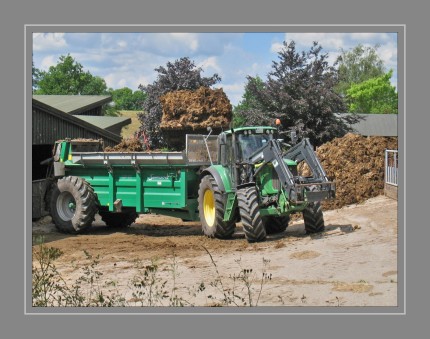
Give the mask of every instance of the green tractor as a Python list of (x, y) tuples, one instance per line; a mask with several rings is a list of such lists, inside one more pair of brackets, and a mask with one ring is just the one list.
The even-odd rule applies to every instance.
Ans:
[[(306, 231), (310, 233), (320, 232), (325, 228), (320, 201), (335, 197), (335, 185), (327, 177), (308, 139), (287, 148), (278, 137), (278, 129), (268, 126), (255, 127), (242, 127), (222, 132), (218, 135), (186, 135), (186, 149), (182, 152), (102, 152), (100, 145), (94, 145), (97, 150), (92, 152), (90, 143), (80, 140), (65, 140), (55, 143), (53, 160), (55, 180), (50, 200), (50, 212), (57, 227), (64, 232), (78, 233), (90, 226), (98, 212), (107, 226), (122, 227), (130, 225), (138, 214), (153, 213), (176, 217), (186, 221), (201, 221), (203, 233), (207, 236), (224, 239), (232, 236), (235, 231), (236, 223), (241, 219), (246, 239), (250, 242), (263, 241), (267, 235), (284, 231), (287, 227), (291, 213), (302, 212)], [(306, 162), (309, 176), (298, 174), (298, 164)]]

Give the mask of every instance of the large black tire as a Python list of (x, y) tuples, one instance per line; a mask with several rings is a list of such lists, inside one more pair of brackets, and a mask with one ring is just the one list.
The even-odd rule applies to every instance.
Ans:
[(313, 233), (323, 232), (325, 228), (322, 208), (320, 202), (315, 202), (309, 204), (303, 211), (303, 216), (306, 233), (310, 234)]
[(256, 242), (265, 240), (266, 236), (266, 232), (260, 212), (258, 198), (258, 193), (256, 187), (252, 186), (253, 187), (248, 187), (237, 190), (237, 193), (239, 210), (246, 239), (250, 242)]
[(84, 179), (73, 176), (70, 176), (59, 179), (51, 194), (50, 211), (54, 223), (59, 230), (63, 232), (76, 234), (90, 227), (94, 219), (97, 209), (96, 197), (92, 188)]
[(235, 230), (235, 220), (227, 222), (223, 221), (225, 210), (225, 200), (214, 178), (210, 175), (206, 175), (202, 179), (199, 186), (198, 197), (200, 221), (201, 219), (203, 233), (210, 238), (216, 237), (222, 239), (230, 238)]
[(117, 212), (113, 212), (101, 210), (99, 210), (99, 214), (101, 217), (102, 221), (104, 221), (108, 227), (117, 228), (124, 228), (130, 226), (136, 219), (138, 215), (137, 214), (134, 210), (129, 211)]
[(263, 222), (265, 226), (266, 232), (268, 234), (274, 234), (283, 232), (287, 229), (290, 218), (289, 216), (279, 217), (270, 216), (268, 217), (263, 218)]

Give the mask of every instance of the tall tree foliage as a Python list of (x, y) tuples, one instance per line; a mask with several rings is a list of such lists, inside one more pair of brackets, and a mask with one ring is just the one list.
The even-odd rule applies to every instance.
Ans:
[(349, 104), (349, 111), (357, 113), (398, 113), (398, 96), (395, 87), (391, 85), (390, 80), (393, 72), (391, 71), (379, 77), (373, 78), (358, 84), (354, 84), (347, 90), (347, 100)]
[(338, 59), (339, 84), (335, 87), (338, 93), (345, 97), (348, 89), (354, 84), (360, 83), (369, 79), (381, 76), (385, 74), (385, 69), (383, 60), (379, 56), (377, 52), (379, 45), (372, 47), (360, 44), (348, 51), (341, 49), (341, 54)]
[[(335, 112), (344, 112), (346, 108), (343, 99), (335, 92), (334, 88), (338, 83), (338, 73), (334, 66), (330, 66), (328, 62), (328, 54), (322, 53), (322, 48), (316, 41), (307, 52), (300, 53), (296, 50), (295, 42), (284, 42), (282, 50), (278, 54), (279, 61), (273, 61), (272, 68), (262, 85), (256, 78), (248, 77), (247, 88), (250, 94), (254, 98), (244, 114), (247, 123), (253, 125), (272, 124), (276, 118), (280, 118), (284, 129), (293, 128), (303, 137), (308, 137), (314, 145), (319, 145), (335, 137), (343, 135), (349, 128), (344, 120), (335, 116)], [(347, 118), (350, 124), (354, 119)]]
[(60, 56), (57, 65), (51, 66), (47, 72), (41, 71), (39, 75), (38, 87), (34, 94), (57, 95), (100, 95), (107, 94), (107, 87), (105, 81), (101, 78), (97, 76), (93, 76), (89, 71), (84, 71), (83, 66), (68, 54), (67, 56)]
[(262, 79), (258, 76), (252, 78), (248, 78), (248, 82), (245, 86), (244, 94), (242, 96), (242, 100), (234, 107), (233, 112), (233, 123), (234, 127), (238, 127), (242, 126), (246, 124), (246, 114), (251, 110), (258, 108), (260, 104), (257, 99), (250, 90), (251, 83), (256, 87), (262, 89), (264, 88), (264, 83)]
[(139, 90), (133, 92), (129, 87), (125, 87), (120, 89), (109, 89), (109, 93), (112, 97), (112, 99), (115, 104), (115, 108), (119, 110), (137, 110), (141, 109), (146, 97), (145, 93)]
[(163, 134), (159, 127), (162, 116), (162, 107), (159, 98), (166, 93), (179, 90), (195, 90), (202, 86), (209, 87), (222, 80), (217, 73), (210, 77), (202, 77), (201, 74), (203, 70), (197, 67), (194, 62), (187, 57), (183, 57), (173, 62), (168, 62), (165, 67), (161, 66), (155, 69), (158, 74), (157, 78), (152, 84), (145, 86), (140, 85), (139, 88), (147, 95), (143, 105), (144, 113), (138, 114), (141, 125), (140, 131), (143, 131), (148, 139), (151, 148), (156, 148), (165, 147), (167, 146), (163, 138)]
[(39, 69), (34, 66), (34, 61), (32, 61), (32, 90), (33, 94), (38, 88), (38, 84), (40, 79), (40, 73), (41, 73)]

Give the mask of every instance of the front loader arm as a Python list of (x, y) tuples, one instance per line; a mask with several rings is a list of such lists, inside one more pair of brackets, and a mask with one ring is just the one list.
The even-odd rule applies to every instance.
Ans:
[[(249, 162), (254, 164), (262, 160), (265, 162), (254, 172), (252, 181), (255, 181), (257, 175), (266, 164), (272, 163), (284, 190), (288, 195), (289, 199), (295, 203), (317, 201), (323, 200), (329, 198), (333, 198), (335, 193), (335, 184), (329, 180), (308, 139), (304, 140), (287, 151), (286, 154), (282, 154), (282, 151), (277, 140), (273, 139), (249, 158)], [(313, 175), (310, 177), (294, 176), (285, 163), (283, 158), (287, 158), (295, 161), (298, 163), (305, 161), (308, 165)]]
[(313, 174), (313, 179), (317, 182), (324, 182), (328, 180), (327, 176), (319, 160), (315, 154), (308, 138), (302, 140), (302, 141), (291, 148), (284, 154), (284, 157), (295, 161), (299, 163), (305, 160)]

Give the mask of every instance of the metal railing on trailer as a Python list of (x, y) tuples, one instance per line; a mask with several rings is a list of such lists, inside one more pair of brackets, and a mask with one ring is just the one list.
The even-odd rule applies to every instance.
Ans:
[(385, 150), (385, 183), (390, 184), (396, 186), (398, 186), (398, 151), (396, 150)]

